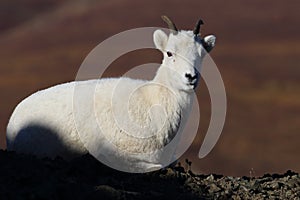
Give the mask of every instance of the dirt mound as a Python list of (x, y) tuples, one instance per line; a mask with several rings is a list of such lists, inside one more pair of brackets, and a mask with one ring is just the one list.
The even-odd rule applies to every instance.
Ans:
[(230, 177), (212, 174), (208, 175), (198, 175), (180, 166), (160, 170), (155, 172), (143, 174), (133, 174), (116, 171), (103, 165), (91, 156), (87, 155), (75, 159), (71, 161), (65, 161), (59, 158), (52, 160), (47, 158), (41, 159), (32, 156), (24, 155), (20, 155), (13, 152), (0, 151), (0, 199), (109, 199), (200, 199), (226, 199), (230, 197), (234, 199), (260, 199), (264, 198), (297, 199), (300, 195), (300, 174), (289, 171), (282, 175), (276, 174), (271, 175), (267, 174), (260, 178), (248, 177)]

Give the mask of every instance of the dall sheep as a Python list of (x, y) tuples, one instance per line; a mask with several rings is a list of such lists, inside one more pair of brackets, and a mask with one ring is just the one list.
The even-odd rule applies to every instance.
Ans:
[[(106, 78), (95, 80), (77, 81), (61, 84), (35, 93), (23, 100), (15, 109), (9, 121), (7, 129), (7, 150), (39, 156), (55, 157), (60, 156), (69, 159), (89, 152), (89, 142), (94, 142), (98, 148), (99, 155), (103, 149), (105, 159), (123, 163), (122, 160), (130, 160), (132, 169), (126, 171), (141, 170), (147, 171), (165, 166), (160, 162), (159, 153), (155, 154), (169, 143), (175, 136), (181, 126), (183, 126), (191, 108), (194, 91), (198, 83), (200, 66), (204, 57), (215, 45), (216, 36), (212, 35), (201, 38), (199, 33), (202, 20), (197, 21), (194, 31), (178, 30), (173, 22), (168, 17), (162, 16), (163, 20), (167, 23), (171, 31), (169, 35), (159, 29), (154, 32), (153, 37), (155, 47), (163, 53), (163, 60), (153, 80), (149, 81), (132, 79), (123, 77), (119, 78)], [(72, 100), (75, 86), (82, 91), (90, 87), (95, 87), (94, 102), (94, 110), (85, 110), (82, 114), (82, 120), (75, 123)], [(95, 128), (88, 125), (94, 116), (101, 130), (96, 138), (89, 133)], [(114, 150), (109, 150), (108, 143), (113, 144)], [(128, 128), (128, 131), (121, 127), (120, 122)], [(85, 132), (79, 136), (78, 129)], [(113, 95), (118, 98), (112, 103)], [(118, 156), (119, 151), (123, 153)]]

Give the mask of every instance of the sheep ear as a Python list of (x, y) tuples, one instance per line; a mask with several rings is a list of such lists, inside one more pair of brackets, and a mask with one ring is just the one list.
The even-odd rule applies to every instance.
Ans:
[(202, 44), (204, 48), (207, 52), (209, 52), (214, 48), (216, 40), (216, 37), (213, 35), (207, 35), (209, 36), (205, 36), (202, 40)]
[(163, 52), (165, 49), (168, 39), (168, 36), (161, 30), (159, 29), (155, 31), (153, 35), (154, 45), (155, 43), (156, 48)]

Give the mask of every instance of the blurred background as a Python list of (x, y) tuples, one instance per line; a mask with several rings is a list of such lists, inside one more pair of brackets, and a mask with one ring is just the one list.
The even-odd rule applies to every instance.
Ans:
[[(113, 0), (109, 1), (89, 0), (0, 0), (0, 147), (5, 150), (5, 131), (10, 115), (17, 104), (28, 95), (36, 91), (57, 84), (74, 80), (81, 63), (88, 53), (103, 40), (122, 31), (138, 27), (153, 26), (166, 27), (159, 16), (167, 14), (180, 29), (191, 29), (200, 17), (206, 22), (202, 29), (202, 35), (213, 33), (217, 36), (217, 44), (211, 54), (221, 73), (225, 84), (228, 101), (228, 109), (226, 122), (222, 135), (211, 153), (203, 159), (199, 159), (197, 155), (208, 127), (210, 116), (210, 97), (203, 81), (197, 91), (201, 112), (201, 120), (197, 136), (193, 144), (182, 158), (192, 160), (192, 170), (201, 173), (213, 173), (238, 176), (244, 175), (257, 176), (267, 173), (282, 173), (289, 169), (300, 172), (300, 36), (300, 0), (291, 0), (287, 3), (280, 0), (215, 1), (191, 0), (181, 1), (177, 0), (165, 1)], [(138, 50), (122, 56), (113, 63), (105, 73), (105, 76), (120, 76), (134, 66), (151, 62), (161, 62), (162, 56), (157, 50)]]

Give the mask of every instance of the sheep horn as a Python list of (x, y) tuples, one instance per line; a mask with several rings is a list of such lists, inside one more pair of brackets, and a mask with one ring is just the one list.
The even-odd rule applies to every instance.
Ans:
[(194, 29), (193, 33), (196, 35), (198, 35), (200, 31), (200, 26), (204, 24), (204, 22), (200, 19), (199, 19)]
[(169, 28), (169, 30), (170, 28), (173, 34), (177, 34), (178, 30), (176, 26), (167, 16), (164, 15), (160, 17), (167, 23), (167, 24)]

